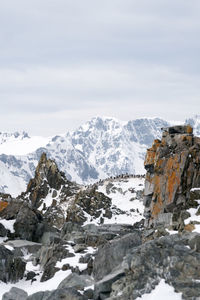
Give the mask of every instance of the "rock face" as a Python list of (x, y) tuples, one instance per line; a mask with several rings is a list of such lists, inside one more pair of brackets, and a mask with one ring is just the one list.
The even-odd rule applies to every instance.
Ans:
[(144, 200), (145, 209), (146, 225), (150, 226), (154, 224), (161, 224), (170, 226), (181, 226), (181, 224), (176, 222), (183, 211), (191, 207), (196, 207), (197, 203), (190, 198), (191, 189), (200, 186), (200, 138), (194, 137), (192, 128), (189, 124), (184, 126), (175, 126), (163, 129), (162, 140), (155, 140), (151, 148), (147, 150), (147, 152), (144, 164), (147, 171), (145, 183)]
[(125, 275), (112, 284), (112, 291), (109, 299), (116, 299), (120, 300), (129, 299), (134, 300), (146, 293), (150, 293), (160, 281), (161, 277), (167, 283), (175, 288), (176, 292), (182, 293), (182, 299), (189, 300), (198, 300), (200, 293), (200, 268), (199, 263), (200, 253), (190, 248), (191, 242), (193, 239), (199, 235), (185, 233), (181, 235), (178, 234), (165, 236), (145, 243), (131, 251), (125, 258), (121, 267), (125, 269)]
[(66, 182), (67, 181), (65, 176), (64, 173), (60, 172), (55, 162), (55, 161), (48, 159), (45, 153), (43, 153), (40, 158), (38, 165), (35, 172), (35, 178), (31, 179), (27, 187), (26, 194), (28, 193), (31, 201), (34, 208), (38, 208), (40, 205), (40, 201), (41, 199), (46, 197), (48, 193), (50, 188), (57, 190), (59, 190)]
[(25, 270), (26, 263), (19, 257), (15, 257), (13, 253), (9, 250), (3, 246), (0, 245), (0, 281), (6, 282), (4, 283), (10, 282), (14, 283), (23, 278), (23, 277)]
[(67, 221), (71, 221), (82, 225), (87, 219), (85, 215), (85, 213), (90, 216), (91, 216), (91, 221), (94, 219), (98, 219), (99, 217), (99, 223), (103, 223), (104, 219), (104, 217), (110, 218), (112, 217), (111, 206), (112, 203), (110, 198), (104, 195), (104, 194), (97, 191), (95, 185), (93, 188), (89, 188), (85, 190), (81, 191), (76, 195), (75, 200), (68, 210), (67, 219)]

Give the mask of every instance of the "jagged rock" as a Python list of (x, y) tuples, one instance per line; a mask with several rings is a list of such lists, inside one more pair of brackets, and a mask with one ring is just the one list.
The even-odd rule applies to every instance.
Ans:
[(20, 237), (21, 239), (25, 239), (31, 241), (38, 242), (44, 232), (44, 225), (42, 222), (42, 217), (40, 213), (31, 209), (25, 202), (21, 207), (17, 215), (16, 222), (14, 223), (15, 235), (16, 237)]
[(32, 254), (37, 252), (41, 247), (42, 245), (39, 243), (37, 243), (25, 240), (15, 239), (17, 240), (9, 240), (6, 242), (4, 242), (4, 245), (10, 246), (14, 248), (13, 252), (15, 256), (23, 256), (23, 252), (24, 250)]
[(70, 253), (68, 249), (65, 248), (67, 247), (61, 244), (51, 244), (49, 247), (45, 246), (42, 247), (38, 254), (38, 258), (42, 269), (43, 269), (43, 274), (41, 278), (41, 282), (45, 281), (53, 277), (55, 273), (60, 269), (56, 268), (56, 263), (61, 260), (68, 257), (72, 257), (75, 255), (72, 253)]
[(124, 269), (120, 269), (119, 267), (119, 270), (117, 270), (105, 276), (102, 280), (98, 281), (95, 285), (94, 294), (94, 299), (96, 300), (100, 300), (105, 299), (109, 297), (112, 289), (112, 284), (118, 280), (125, 275), (125, 273)]
[(2, 300), (26, 300), (28, 296), (27, 292), (24, 291), (24, 290), (14, 287), (12, 287), (9, 292), (7, 292), (3, 295)]
[(68, 276), (59, 284), (58, 288), (67, 288), (71, 287), (76, 289), (79, 290), (84, 290), (85, 287), (89, 287), (90, 286), (94, 283), (90, 276), (86, 275), (79, 275), (75, 273), (73, 273)]
[(0, 223), (0, 237), (4, 237), (8, 235), (7, 234), (8, 230)]
[[(176, 291), (183, 294), (183, 299), (192, 300), (197, 299), (200, 294), (200, 268), (199, 264), (200, 254), (196, 251), (191, 249), (189, 245), (192, 239), (199, 235), (190, 233), (186, 233), (181, 235), (178, 234), (165, 236), (145, 243), (134, 249), (127, 255), (122, 264), (122, 267), (126, 270), (125, 275), (115, 282), (112, 285), (111, 299), (136, 299), (146, 293), (150, 293), (159, 282), (162, 277), (166, 282), (174, 287)], [(117, 297), (120, 293), (121, 296)]]
[(175, 126), (163, 129), (163, 133), (162, 140), (155, 140), (152, 146), (152, 148), (148, 149), (144, 164), (147, 171), (145, 183), (144, 197), (145, 213), (146, 219), (145, 226), (158, 225), (173, 226), (177, 229), (183, 229), (183, 221), (180, 217), (180, 213), (185, 209), (196, 206), (197, 204), (191, 196), (190, 198), (190, 190), (193, 188), (200, 187), (200, 138), (194, 137), (192, 127), (188, 125), (186, 126)]
[(26, 193), (24, 194), (28, 194), (34, 208), (38, 208), (39, 207), (41, 203), (40, 202), (41, 199), (46, 197), (49, 191), (49, 188), (53, 188), (57, 190), (59, 190), (66, 182), (67, 181), (65, 176), (64, 173), (59, 171), (55, 161), (51, 160), (52, 159), (47, 159), (46, 153), (43, 153), (40, 158), (38, 165), (35, 172), (35, 178), (31, 179), (27, 187)]
[(115, 239), (99, 247), (95, 257), (93, 269), (93, 275), (95, 280), (98, 281), (102, 279), (102, 278), (110, 273), (119, 265), (123, 258), (131, 249), (140, 245), (142, 241), (141, 238), (141, 234), (138, 230), (134, 232), (126, 235), (118, 239)]
[(0, 212), (0, 218), (8, 220), (11, 220), (16, 219), (17, 215), (21, 208), (23, 204), (23, 202), (21, 201), (16, 201), (15, 199), (11, 199), (13, 200), (1, 211)]
[[(75, 200), (71, 206), (68, 210), (67, 218), (66, 221), (70, 221), (82, 225), (87, 219), (87, 218), (84, 213), (85, 212), (89, 215), (91, 216), (91, 220), (100, 218), (99, 222), (103, 224), (103, 218), (105, 217), (110, 218), (112, 217), (111, 206), (112, 203), (110, 198), (104, 195), (103, 193), (96, 191), (96, 186), (92, 187), (94, 188), (89, 188), (81, 191), (76, 195)], [(102, 210), (106, 211), (102, 215)]]
[(4, 247), (5, 246), (0, 245), (0, 281), (2, 281), (6, 283), (10, 282), (14, 283), (23, 278), (25, 270), (26, 263), (19, 257), (15, 257), (15, 255), (11, 251)]

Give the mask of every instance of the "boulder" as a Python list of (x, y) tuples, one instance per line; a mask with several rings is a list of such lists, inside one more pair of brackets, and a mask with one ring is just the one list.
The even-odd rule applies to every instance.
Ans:
[(87, 298), (79, 293), (79, 292), (72, 288), (63, 288), (61, 289), (57, 289), (51, 292), (48, 292), (50, 291), (36, 293), (28, 297), (27, 300), (87, 300)]
[(29, 296), (28, 296), (27, 300), (48, 300), (50, 295), (51, 295), (52, 292), (48, 291), (40, 291), (42, 292), (37, 292)]
[(68, 276), (59, 284), (58, 288), (67, 288), (71, 287), (76, 289), (79, 290), (84, 290), (85, 287), (89, 287), (90, 286), (94, 283), (90, 276), (86, 275), (79, 275), (75, 273), (73, 273)]
[(93, 274), (95, 281), (97, 281), (101, 280), (105, 276), (112, 272), (121, 262), (126, 254), (132, 249), (135, 247), (137, 247), (142, 244), (141, 234), (139, 231), (135, 231), (135, 232), (125, 235), (120, 238), (116, 239), (114, 239), (99, 247), (97, 253), (96, 252), (93, 268)]
[(12, 287), (9, 292), (7, 292), (3, 295), (2, 300), (26, 300), (28, 296), (27, 292), (24, 291), (24, 290), (14, 287)]
[(16, 237), (20, 237), (21, 239), (30, 240), (28, 241), (38, 242), (40, 239), (44, 231), (44, 225), (42, 222), (42, 217), (40, 213), (31, 209), (27, 203), (24, 203), (21, 207), (18, 213), (16, 218), (16, 222), (14, 223), (15, 235)]

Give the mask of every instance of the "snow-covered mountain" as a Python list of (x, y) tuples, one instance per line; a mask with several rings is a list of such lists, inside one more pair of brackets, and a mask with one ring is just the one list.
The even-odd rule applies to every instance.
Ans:
[(41, 147), (45, 146), (51, 138), (45, 137), (36, 136), (30, 137), (27, 132), (22, 132), (6, 133), (0, 132), (0, 154), (15, 155), (25, 155), (34, 151)]
[(200, 115), (196, 115), (192, 118), (186, 119), (185, 124), (190, 124), (194, 129), (194, 133), (196, 136), (200, 136)]
[[(16, 195), (22, 192), (30, 178), (34, 176), (35, 169), (42, 152), (46, 152), (48, 157), (55, 159), (60, 169), (65, 172), (68, 179), (85, 184), (92, 183), (108, 177), (126, 173), (133, 174), (144, 174), (144, 170), (143, 163), (146, 149), (151, 146), (153, 139), (161, 137), (161, 128), (170, 125), (167, 121), (157, 118), (152, 119), (148, 118), (138, 119), (127, 122), (123, 122), (113, 118), (107, 118), (95, 117), (81, 126), (75, 131), (49, 138), (34, 137), (30, 138), (27, 133), (9, 135), (3, 134), (1, 139), (0, 150), (1, 175), (0, 184), (0, 191), (7, 192)], [(200, 135), (200, 115), (185, 121), (194, 127), (196, 134)], [(3, 151), (1, 147), (4, 147), (5, 151)]]

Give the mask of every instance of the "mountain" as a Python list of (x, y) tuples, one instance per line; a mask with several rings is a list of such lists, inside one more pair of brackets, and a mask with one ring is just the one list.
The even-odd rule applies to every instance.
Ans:
[(0, 154), (15, 155), (25, 155), (34, 151), (41, 147), (46, 145), (50, 139), (51, 138), (45, 137), (36, 136), (30, 137), (27, 132), (22, 131), (24, 132), (18, 132), (10, 133), (0, 132)]
[[(13, 177), (13, 182), (20, 179), (24, 184), (24, 188), (30, 178), (34, 176), (35, 169), (42, 152), (46, 152), (48, 157), (55, 159), (56, 162), (61, 170), (64, 171), (68, 179), (85, 184), (96, 182), (100, 179), (104, 179), (111, 176), (116, 176), (123, 173), (136, 174), (144, 174), (144, 169), (143, 164), (146, 148), (150, 146), (154, 138), (159, 138), (161, 135), (161, 127), (165, 127), (169, 124), (167, 122), (158, 118), (152, 119), (139, 119), (127, 122), (122, 122), (113, 118), (105, 118), (95, 117), (81, 126), (75, 131), (53, 137), (45, 146), (25, 155), (16, 155), (0, 154), (0, 160), (8, 171), (9, 175)], [(0, 190), (4, 192), (8, 192), (15, 196), (23, 191), (22, 186), (16, 186), (14, 190), (10, 181), (3, 177)]]
[[(38, 161), (42, 153), (45, 152), (49, 158), (55, 159), (58, 166), (61, 171), (65, 172), (66, 177), (70, 180), (75, 181), (81, 184), (89, 184), (108, 177), (123, 174), (144, 174), (145, 172), (143, 165), (146, 149), (150, 147), (154, 139), (161, 137), (161, 128), (169, 126), (167, 121), (157, 118), (152, 119), (148, 118), (138, 119), (127, 122), (123, 122), (113, 118), (107, 118), (95, 117), (81, 126), (76, 130), (65, 134), (56, 136), (52, 138), (42, 138), (36, 137), (30, 138), (27, 133), (22, 134), (4, 135), (2, 147), (7, 150), (3, 154), (0, 146), (0, 160), (2, 167), (2, 175), (0, 183), (0, 191), (11, 193), (15, 197), (24, 190), (27, 183), (34, 174)], [(200, 115), (185, 121), (194, 126), (194, 132), (200, 136)]]

